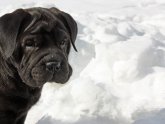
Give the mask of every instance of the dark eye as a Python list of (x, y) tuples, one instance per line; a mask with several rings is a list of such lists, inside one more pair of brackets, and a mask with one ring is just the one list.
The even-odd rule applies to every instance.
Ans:
[(62, 46), (66, 44), (64, 43), (67, 41), (63, 40), (60, 42), (61, 47)]
[(30, 39), (32, 40), (27, 40), (25, 44), (26, 49), (29, 49), (37, 47), (37, 44), (34, 40)]
[(32, 40), (27, 40), (25, 44), (26, 47), (34, 47), (35, 45), (34, 41)]
[(67, 40), (68, 39), (63, 39), (60, 43), (61, 48), (65, 47)]

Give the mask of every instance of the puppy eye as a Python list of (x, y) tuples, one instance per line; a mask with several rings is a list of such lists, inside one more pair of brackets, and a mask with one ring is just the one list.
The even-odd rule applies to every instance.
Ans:
[(35, 45), (34, 41), (32, 40), (28, 40), (25, 45), (27, 47), (34, 47)]
[(37, 43), (33, 40), (27, 40), (25, 44), (26, 49), (30, 49), (36, 47), (37, 47)]
[(67, 39), (63, 39), (60, 43), (60, 45), (62, 48), (66, 46), (65, 45), (67, 41)]
[(62, 46), (66, 44), (64, 43), (67, 41), (63, 40), (60, 42), (61, 47)]

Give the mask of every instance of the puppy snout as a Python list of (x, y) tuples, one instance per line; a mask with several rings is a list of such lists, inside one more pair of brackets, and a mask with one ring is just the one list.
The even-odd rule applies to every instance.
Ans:
[(61, 70), (61, 62), (59, 61), (55, 61), (51, 62), (47, 62), (46, 65), (46, 69), (49, 71), (53, 72), (57, 72)]

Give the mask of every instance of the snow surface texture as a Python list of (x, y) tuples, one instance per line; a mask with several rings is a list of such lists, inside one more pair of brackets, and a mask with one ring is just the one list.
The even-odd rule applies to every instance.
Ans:
[(72, 77), (68, 83), (64, 85), (51, 84), (47, 83), (44, 87), (41, 99), (31, 110), (28, 115), (26, 120), (26, 124), (164, 124), (165, 120), (165, 39), (165, 1), (161, 0), (96, 0), (44, 0), (37, 1), (27, 0), (23, 1), (19, 0), (10, 0), (10, 2), (3, 2), (0, 6), (0, 15), (20, 7), (26, 8), (28, 7), (39, 6), (48, 7), (55, 6), (71, 14), (77, 21), (79, 28), (79, 32), (76, 44), (78, 50), (78, 54), (72, 50), (70, 56), (70, 62), (73, 68), (74, 72)]

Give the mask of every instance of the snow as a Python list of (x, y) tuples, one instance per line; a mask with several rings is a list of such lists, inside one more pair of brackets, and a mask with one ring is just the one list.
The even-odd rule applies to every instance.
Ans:
[(165, 39), (165, 0), (105, 0), (60, 0), (33, 0), (10, 0), (8, 1), (1, 1), (0, 10), (1, 15), (7, 12), (10, 12), (17, 8), (22, 7), (24, 8), (36, 6), (50, 7), (55, 6), (71, 14), (77, 22), (79, 27), (79, 31), (76, 43), (78, 51), (77, 53), (72, 49), (69, 60), (73, 68), (74, 72), (69, 82), (64, 85), (48, 83), (44, 86), (41, 99), (30, 111), (27, 117), (25, 124), (108, 124), (164, 124), (165, 120)]

